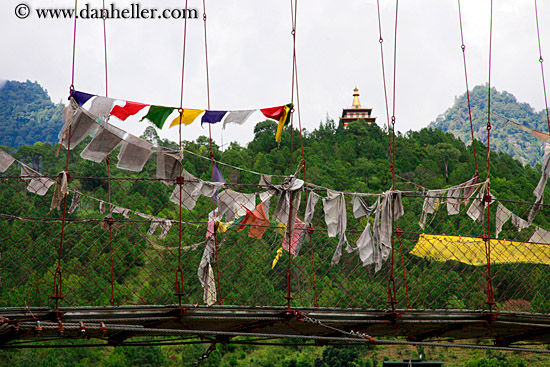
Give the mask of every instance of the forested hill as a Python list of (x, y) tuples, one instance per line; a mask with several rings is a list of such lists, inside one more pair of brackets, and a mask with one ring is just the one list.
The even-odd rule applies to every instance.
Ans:
[(24, 82), (10, 81), (6, 81), (3, 85), (0, 81), (0, 145), (5, 145), (17, 148), (23, 145), (31, 145), (39, 141), (45, 143), (54, 143), (58, 141), (57, 137), (62, 125), (62, 121), (61, 117), (63, 108), (63, 104), (54, 104), (51, 100), (47, 93), (38, 83), (28, 81)]
[[(505, 91), (499, 92), (493, 87), (491, 93), (491, 109), (492, 115), (491, 146), (492, 150), (508, 153), (523, 163), (533, 166), (538, 163), (542, 163), (542, 159), (544, 151), (544, 143), (532, 137), (528, 133), (521, 130), (516, 126), (506, 121), (503, 117), (510, 119), (530, 128), (543, 132), (548, 133), (548, 124), (546, 114), (544, 110), (537, 112), (528, 103), (521, 103), (510, 93)], [(438, 117), (436, 121), (431, 123), (430, 126), (453, 134), (468, 144), (471, 144), (471, 136), (467, 97), (466, 93), (455, 99), (455, 103), (443, 114)], [(488, 95), (487, 86), (476, 86), (470, 93), (470, 99), (475, 138), (487, 143), (487, 105)]]

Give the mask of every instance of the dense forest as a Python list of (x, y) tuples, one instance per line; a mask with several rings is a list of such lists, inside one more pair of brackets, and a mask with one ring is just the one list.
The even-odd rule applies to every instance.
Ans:
[[(492, 127), (491, 134), (491, 146), (495, 151), (507, 153), (521, 162), (533, 166), (537, 163), (541, 163), (544, 152), (544, 143), (535, 139), (526, 132), (521, 130), (515, 125), (507, 121), (507, 119), (514, 121), (526, 127), (548, 134), (549, 127), (546, 112), (542, 110), (537, 112), (528, 103), (520, 103), (511, 93), (504, 91), (500, 92), (492, 87), (491, 92), (491, 109), (492, 113), (491, 120)], [(468, 106), (467, 94), (466, 93), (456, 98), (454, 105), (429, 125), (445, 132), (449, 132), (458, 137), (466, 143), (471, 144), (470, 120)], [(470, 103), (475, 137), (487, 144), (487, 129), (488, 95), (487, 86), (475, 86), (470, 93)]]
[[(328, 119), (315, 130), (302, 132), (307, 181), (328, 188), (350, 192), (375, 193), (386, 191), (392, 185), (387, 131), (375, 124), (369, 125), (359, 119), (347, 127)], [(381, 366), (383, 361), (415, 357), (421, 354), (432, 360), (446, 360), (446, 366), (503, 366), (550, 365), (550, 361), (538, 355), (521, 355), (510, 353), (469, 353), (440, 348), (328, 347), (269, 347), (221, 344), (202, 365), (209, 366)], [(470, 180), (475, 170), (472, 148), (450, 133), (432, 128), (395, 136), (396, 187), (401, 190), (445, 188)], [(50, 301), (51, 284), (19, 254), (30, 254), (35, 247), (42, 250), (31, 258), (55, 256), (56, 250), (49, 241), (58, 233), (58, 228), (42, 222), (26, 234), (26, 227), (12, 219), (4, 221), (1, 230), (6, 239), (0, 246), (3, 264), (0, 306), (37, 306)], [(205, 350), (205, 345), (48, 350), (33, 349), (4, 351), (0, 356), (0, 364), (15, 366), (39, 365), (44, 366), (169, 366), (192, 365)], [(225, 164), (219, 166), (228, 183), (246, 188), (259, 182), (251, 171), (280, 175), (290, 175), (291, 157), (294, 169), (302, 158), (299, 132), (295, 130), (290, 158), (291, 128), (284, 130), (280, 146), (275, 142), (276, 122), (267, 120), (254, 126), (254, 138), (246, 147), (233, 142), (225, 151), (213, 144), (214, 159)], [(164, 300), (173, 296), (171, 279), (141, 286), (150, 280), (146, 275), (157, 272), (161, 279), (171, 277), (172, 258), (151, 256), (151, 250), (138, 249), (134, 243), (140, 241), (149, 226), (144, 225), (136, 230), (120, 227), (117, 239), (125, 268), (118, 269), (117, 299), (125, 300), (141, 296)], [(435, 303), (427, 304), (428, 294), (417, 293), (413, 307), (464, 308), (484, 305), (483, 292), (470, 277), (461, 277), (467, 267), (435, 267), (408, 256), (410, 277), (417, 281), (426, 281)], [(74, 257), (65, 263), (67, 294), (74, 298), (63, 301), (78, 304), (109, 304), (107, 294), (70, 293), (73, 286), (86, 281), (108, 286), (100, 273), (109, 254), (103, 247), (94, 250), (97, 235), (99, 226), (77, 230), (70, 226), (67, 235)], [(177, 218), (177, 207), (167, 203), (171, 191), (158, 182), (146, 182), (139, 179), (155, 177), (156, 159), (150, 159), (141, 173), (116, 169), (116, 150), (111, 157), (110, 173), (114, 179), (113, 201), (148, 214)], [(491, 191), (499, 199), (533, 202), (533, 189), (539, 180), (541, 167), (524, 164), (504, 152), (492, 152), (490, 164)], [(497, 292), (520, 285), (523, 296), (531, 301), (528, 311), (550, 312), (550, 302), (541, 297), (541, 284), (550, 284), (545, 266), (526, 268), (502, 265)], [(257, 273), (256, 264), (271, 263), (273, 252), (266, 240), (252, 242), (259, 249), (266, 249), (267, 256), (257, 251), (245, 255), (254, 260), (250, 268), (237, 268), (244, 277), (230, 280), (240, 287), (242, 294), (227, 294), (229, 305), (232, 297), (254, 301), (256, 294), (248, 290), (254, 279), (265, 289), (273, 289), (273, 302), (278, 302), (284, 270), (275, 268), (265, 279), (258, 273), (253, 280), (248, 275)], [(60, 212), (49, 211), (50, 192), (43, 200), (27, 193), (23, 184), (15, 185), (5, 177), (0, 183), (0, 205), (5, 213), (17, 213), (25, 217), (59, 218)], [(79, 155), (90, 137), (69, 156), (71, 186), (95, 197), (107, 198), (107, 165), (83, 160)], [(54, 177), (64, 169), (67, 157), (63, 152), (56, 157), (57, 145), (45, 140), (17, 147), (1, 147), (15, 158), (49, 177)], [(200, 178), (210, 181), (209, 140), (203, 136), (182, 144), (192, 154), (186, 154), (183, 163), (185, 169)], [(335, 284), (346, 281), (346, 273), (328, 266), (334, 243), (329, 244), (318, 256), (320, 287), (327, 283), (323, 306), (330, 306), (340, 290), (331, 289), (329, 279)], [(374, 305), (375, 300), (385, 297), (386, 278), (380, 273), (375, 277), (366, 277), (354, 282), (352, 290), (364, 291), (368, 306), (385, 307), (385, 303)], [(427, 230), (451, 233), (457, 230), (479, 231), (481, 226), (466, 218), (448, 219), (440, 212), (436, 222), (428, 225)], [(407, 203), (402, 226), (419, 233), (417, 222), (422, 200)], [(196, 209), (184, 213), (184, 221), (203, 220), (212, 206), (210, 199), (198, 202)], [(479, 174), (484, 179), (487, 175), (487, 150), (482, 141), (476, 141)], [(176, 143), (159, 138), (154, 128), (149, 126), (142, 137), (158, 146), (174, 147)], [(71, 218), (93, 219), (99, 215), (95, 207), (83, 205)], [(177, 234), (173, 229), (165, 239), (155, 238), (155, 246), (175, 246)], [(229, 242), (241, 243), (248, 238), (235, 232), (227, 234)], [(534, 221), (542, 226), (550, 214), (546, 206)], [(3, 176), (17, 178), (20, 169), (14, 164)], [(350, 219), (349, 230), (360, 229), (364, 222)], [(186, 289), (198, 289), (194, 273)], [(227, 247), (230, 259), (244, 255)], [(200, 227), (200, 234), (189, 233), (191, 239), (204, 237), (204, 228)], [(518, 236), (514, 229), (505, 228), (504, 235)], [(10, 242), (9, 237), (18, 235), (24, 240), (17, 243)], [(358, 261), (345, 254), (344, 263), (350, 264)], [(186, 262), (197, 262), (199, 255), (189, 255)], [(525, 215), (520, 206), (508, 205), (519, 214)], [(412, 240), (404, 243), (406, 251), (414, 244)], [(444, 282), (452, 278), (452, 289)], [(448, 278), (439, 279), (443, 269)], [(87, 248), (85, 256), (77, 252)], [(28, 295), (29, 303), (20, 303)], [(539, 282), (537, 289), (528, 286)], [(57, 136), (60, 127), (50, 136)], [(359, 308), (366, 304), (351, 304)], [(504, 302), (498, 306), (506, 309)]]
[(32, 145), (37, 142), (50, 143), (57, 143), (59, 132), (63, 124), (61, 118), (61, 116), (64, 105), (60, 103), (54, 104), (51, 100), (47, 92), (36, 82), (0, 81), (0, 145), (5, 145), (17, 148), (23, 145)]

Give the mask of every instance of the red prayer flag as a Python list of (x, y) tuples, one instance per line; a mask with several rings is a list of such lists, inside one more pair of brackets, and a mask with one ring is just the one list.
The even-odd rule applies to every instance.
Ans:
[(268, 118), (275, 119), (273, 120), (279, 121), (281, 117), (284, 113), (285, 112), (284, 105), (282, 106), (274, 107), (262, 109), (259, 110)]
[(123, 106), (115, 105), (109, 114), (118, 118), (123, 121), (124, 121), (130, 116), (135, 114), (145, 107), (149, 106), (149, 104), (145, 104), (136, 102), (126, 101), (126, 104)]

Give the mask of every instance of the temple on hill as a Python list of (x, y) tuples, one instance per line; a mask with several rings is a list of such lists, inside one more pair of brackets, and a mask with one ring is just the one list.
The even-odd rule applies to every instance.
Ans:
[(360, 119), (364, 119), (368, 124), (374, 123), (376, 119), (375, 117), (371, 117), (372, 108), (365, 108), (361, 106), (359, 99), (359, 94), (358, 89), (359, 88), (355, 87), (353, 95), (353, 102), (351, 107), (343, 109), (341, 120), (346, 128), (350, 122)]

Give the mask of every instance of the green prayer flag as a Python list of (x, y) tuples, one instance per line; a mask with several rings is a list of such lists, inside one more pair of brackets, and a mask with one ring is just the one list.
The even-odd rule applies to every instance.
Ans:
[(143, 119), (147, 119), (160, 129), (162, 129), (167, 119), (170, 115), (176, 108), (172, 107), (168, 107), (162, 106), (151, 105), (148, 113), (139, 121), (143, 121)]

